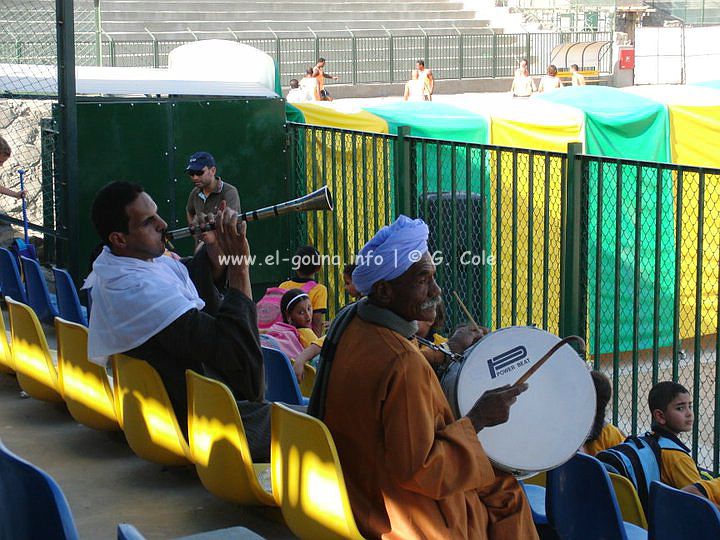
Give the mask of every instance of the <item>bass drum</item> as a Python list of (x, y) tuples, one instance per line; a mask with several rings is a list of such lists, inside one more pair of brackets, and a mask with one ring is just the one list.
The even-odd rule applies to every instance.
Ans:
[[(528, 390), (518, 396), (517, 402), (511, 407), (508, 421), (501, 425), (485, 428), (477, 434), (487, 455), (496, 467), (523, 478), (557, 467), (571, 458), (585, 441), (591, 429), (595, 413), (596, 396), (593, 382), (586, 364), (570, 345), (563, 345), (528, 381)], [(453, 363), (441, 380), (441, 385), (457, 417), (465, 416), (481, 395), (488, 390), (513, 384), (561, 339), (546, 331), (533, 327), (508, 327), (488, 334), (465, 352), (464, 361)]]

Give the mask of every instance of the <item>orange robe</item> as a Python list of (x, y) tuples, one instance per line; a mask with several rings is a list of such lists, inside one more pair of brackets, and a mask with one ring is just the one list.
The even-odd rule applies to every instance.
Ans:
[(352, 508), (360, 531), (368, 538), (399, 539), (537, 539), (528, 503), (517, 481), (510, 475), (494, 470), (483, 449), (468, 418), (456, 421), (435, 374), (414, 342), (388, 328), (367, 322), (356, 316), (350, 323), (340, 339), (330, 375), (324, 419), (335, 441), (343, 470)]

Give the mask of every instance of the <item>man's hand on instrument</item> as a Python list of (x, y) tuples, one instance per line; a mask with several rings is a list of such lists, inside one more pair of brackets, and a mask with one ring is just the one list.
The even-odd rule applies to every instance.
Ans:
[(455, 353), (461, 354), (468, 348), (489, 332), (489, 329), (484, 327), (477, 328), (472, 325), (464, 325), (457, 328), (452, 336), (448, 339), (448, 345), (451, 351)]
[[(208, 246), (216, 246), (216, 233), (212, 230), (203, 230), (215, 223), (216, 215), (211, 213), (209, 214), (199, 213), (192, 219), (191, 226), (198, 230), (204, 231), (199, 233), (195, 232), (194, 235), (204, 244)], [(219, 206), (224, 208), (225, 201), (221, 201)]]
[(508, 420), (511, 406), (517, 401), (517, 396), (528, 389), (527, 383), (517, 386), (506, 385), (502, 387), (486, 391), (476, 402), (467, 414), (473, 425), (474, 429), (478, 432), (484, 428), (498, 425), (504, 423)]
[(248, 298), (252, 298), (252, 294), (249, 273), (249, 266), (250, 250), (246, 235), (247, 223), (243, 221), (238, 222), (239, 217), (236, 211), (226, 206), (222, 200), (215, 218), (216, 230), (216, 240), (223, 255), (230, 257), (227, 276), (229, 286), (243, 292)]

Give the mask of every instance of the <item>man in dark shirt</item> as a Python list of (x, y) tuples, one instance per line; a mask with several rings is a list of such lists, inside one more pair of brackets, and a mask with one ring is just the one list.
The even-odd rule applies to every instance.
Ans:
[[(186, 431), (187, 425), (186, 368), (213, 376), (227, 384), (237, 399), (254, 458), (267, 460), (269, 454), (269, 405), (262, 402), (264, 388), (263, 365), (248, 266), (249, 248), (245, 234), (246, 223), (237, 228), (237, 213), (222, 202), (215, 217), (217, 228), (214, 242), (203, 245), (193, 258), (180, 262), (164, 255), (164, 234), (168, 224), (157, 214), (157, 206), (141, 186), (125, 182), (114, 182), (104, 187), (97, 195), (92, 208), (92, 221), (105, 246), (93, 265), (86, 287), (92, 287), (93, 307), (90, 318), (88, 353), (92, 359), (121, 352), (149, 362), (161, 376), (181, 426)], [(219, 260), (221, 255), (236, 256), (239, 263), (223, 267)]]

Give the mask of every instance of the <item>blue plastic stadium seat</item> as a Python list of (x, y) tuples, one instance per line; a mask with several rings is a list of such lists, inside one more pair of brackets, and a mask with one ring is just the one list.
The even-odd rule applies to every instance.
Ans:
[(80, 304), (78, 293), (70, 274), (64, 269), (53, 267), (52, 269), (54, 274), (56, 287), (56, 294), (58, 306), (59, 316), (68, 321), (88, 326), (87, 309)]
[(0, 539), (31, 539), (76, 540), (78, 535), (69, 506), (59, 486), (48, 474), (10, 452), (7, 448), (0, 443)]
[(41, 266), (36, 260), (21, 256), (27, 289), (27, 303), (33, 309), (40, 320), (47, 323), (52, 323), (55, 317), (58, 316), (57, 301), (55, 295), (50, 295), (47, 285)]
[(658, 482), (651, 482), (649, 498), (649, 539), (654, 540), (674, 540), (681, 539), (704, 540), (716, 540), (720, 538), (720, 512), (710, 501), (692, 494), (684, 492)]
[[(244, 527), (238, 526), (227, 528), (204, 532), (175, 539), (178, 540), (263, 540), (263, 537)], [(117, 536), (118, 540), (145, 540), (145, 537), (131, 524), (124, 523), (118, 525)]]
[(262, 346), (264, 363), (266, 388), (265, 395), (265, 400), (273, 402), (278, 401), (293, 405), (307, 405), (309, 400), (302, 396), (298, 383), (289, 359), (284, 353), (279, 350)]
[(602, 463), (594, 457), (577, 453), (573, 458), (563, 465), (547, 473), (547, 515), (549, 523), (555, 528), (559, 537), (565, 540), (585, 540), (593, 538), (602, 538), (622, 540), (647, 540), (647, 532), (640, 527), (623, 521), (610, 478)]
[(27, 304), (27, 299), (26, 290), (20, 276), (19, 270), (15, 256), (7, 248), (0, 248), (0, 274), (3, 286), (2, 290), (3, 296), (8, 296), (20, 302)]
[(546, 513), (546, 489), (541, 486), (520, 482), (521, 486), (522, 486), (531, 508), (534, 523), (537, 525), (544, 525), (548, 524), (548, 521)]

